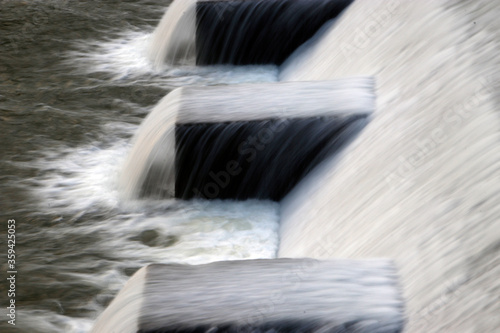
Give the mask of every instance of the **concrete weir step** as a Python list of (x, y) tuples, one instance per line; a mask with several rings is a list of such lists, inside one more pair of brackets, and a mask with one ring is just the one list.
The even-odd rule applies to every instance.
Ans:
[(363, 333), (402, 332), (404, 323), (404, 307), (398, 284), (396, 270), (391, 261), (383, 259), (361, 260), (334, 260), (322, 261), (311, 259), (272, 259), (266, 260), (224, 261), (202, 265), (160, 264), (149, 265), (136, 272), (96, 322), (92, 332), (97, 333), (122, 332), (140, 332), (144, 333), (161, 332), (352, 332)]

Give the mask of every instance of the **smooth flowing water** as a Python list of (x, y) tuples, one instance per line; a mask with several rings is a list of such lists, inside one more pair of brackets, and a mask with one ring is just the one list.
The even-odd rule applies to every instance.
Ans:
[[(118, 190), (117, 179), (131, 146), (130, 140), (144, 118), (161, 98), (175, 87), (197, 84), (205, 85), (276, 81), (277, 67), (164, 67), (154, 71), (146, 54), (151, 34), (170, 2), (157, 0), (125, 1), (1, 1), (0, 14), (0, 178), (0, 204), (2, 208), (1, 253), (7, 253), (7, 219), (16, 219), (16, 327), (7, 324), (4, 301), (8, 288), (6, 283), (1, 283), (2, 313), (0, 332), (87, 332), (96, 317), (135, 271), (148, 263), (161, 262), (203, 263), (225, 259), (270, 258), (275, 256), (277, 246), (278, 204), (267, 201), (123, 201)], [(7, 271), (5, 259), (1, 265), (3, 273)]]

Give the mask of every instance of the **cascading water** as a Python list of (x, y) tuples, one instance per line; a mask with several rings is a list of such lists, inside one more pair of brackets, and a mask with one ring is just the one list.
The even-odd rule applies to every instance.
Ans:
[(345, 332), (368, 333), (381, 332), (401, 332), (403, 325), (403, 302), (397, 287), (397, 277), (393, 263), (389, 260), (337, 260), (321, 261), (307, 258), (299, 259), (281, 259), (267, 260), (224, 261), (201, 265), (155, 264), (144, 267), (132, 277), (95, 324), (91, 333), (106, 333), (112, 331), (131, 333), (207, 332), (211, 331), (228, 332)]
[[(16, 219), (16, 250), (18, 269), (16, 284), (16, 327), (9, 324), (3, 308), (0, 332), (33, 333), (83, 333), (89, 331), (94, 321), (134, 272), (145, 264), (170, 262), (196, 264), (222, 260), (275, 257), (277, 248), (278, 204), (254, 200), (242, 202), (193, 200), (184, 202), (171, 200), (122, 201), (116, 181), (130, 149), (130, 140), (157, 101), (177, 87), (193, 85), (213, 85), (276, 81), (276, 66), (257, 66), (240, 68), (232, 66), (203, 68), (180, 67), (158, 72), (149, 63), (146, 50), (151, 33), (165, 11), (168, 2), (155, 0), (121, 1), (13, 1), (1, 3), (0, 64), (0, 201), (2, 220)], [(7, 283), (0, 283), (2, 306), (6, 305)]]
[(236, 64), (240, 65), (251, 64), (280, 64), (298, 47), (309, 39), (324, 23), (337, 17), (345, 8), (351, 4), (352, 0), (273, 0), (243, 1), (239, 0), (221, 1), (203, 0), (196, 3), (196, 61), (198, 65), (215, 64)]
[(225, 64), (247, 65), (252, 64), (280, 64), (298, 47), (309, 39), (326, 22), (334, 19), (347, 7), (351, 4), (353, 0), (255, 0), (251, 1), (241, 0), (189, 0), (185, 1), (175, 1), (165, 14), (153, 35), (149, 55), (158, 69), (165, 65), (192, 64), (204, 65)]
[[(187, 199), (194, 197), (209, 199), (219, 198), (244, 200), (250, 198), (280, 200), (306, 175), (323, 160), (339, 151), (366, 123), (366, 115), (352, 115), (348, 116), (317, 117), (300, 119), (269, 119), (260, 121), (207, 124), (181, 124), (176, 127), (176, 176), (175, 185), (176, 197)], [(145, 184), (154, 184), (155, 177), (145, 180)]]
[[(145, 171), (157, 158), (160, 170), (173, 161), (159, 147), (177, 148), (175, 127), (265, 119), (248, 110), (262, 102), (267, 87), (248, 96), (235, 108), (210, 108), (207, 119), (201, 116), (206, 101), (232, 104), (242, 96), (222, 87), (198, 87), (171, 93), (157, 106), (143, 126), (152, 128), (151, 141), (132, 148), (128, 142), (155, 103), (176, 87), (276, 81), (276, 67), (181, 67), (156, 70), (173, 63), (195, 64), (197, 53), (197, 1), (175, 1), (152, 37), (151, 33), (169, 2), (152, 0), (84, 2), (86, 1), (3, 1), (0, 64), (1, 201), (3, 221), (15, 218), (19, 270), (16, 293), (16, 328), (1, 320), (1, 332), (86, 332), (132, 273), (147, 264), (171, 262), (197, 264), (229, 259), (274, 258), (278, 245), (278, 204), (267, 201), (145, 200), (124, 202), (118, 193), (117, 178), (130, 148), (140, 167), (129, 169), (119, 183), (135, 195)], [(455, 1), (357, 0), (336, 20), (279, 67), (281, 81), (331, 80), (354, 75), (371, 75), (377, 78), (377, 107), (368, 124), (350, 146), (333, 159), (324, 161), (304, 178), (281, 203), (281, 233), (279, 255), (322, 258), (386, 256), (396, 258), (409, 316), (408, 332), (494, 332), (500, 329), (498, 293), (500, 212), (498, 184), (499, 175), (498, 90), (500, 7), (497, 0)], [(154, 122), (160, 109), (179, 110), (179, 98), (189, 92), (201, 96), (198, 103), (191, 97), (189, 112), (163, 115), (165, 121)], [(267, 119), (278, 119), (282, 110), (267, 109)], [(127, 323), (137, 312), (133, 309), (116, 320)], [(175, 182), (166, 182), (162, 192), (175, 193)], [(307, 110), (309, 98), (289, 102)], [(145, 43), (152, 39), (150, 53), (142, 52)], [(164, 177), (176, 175), (175, 162)], [(149, 57), (158, 68), (150, 68)], [(284, 91), (283, 100), (292, 96)], [(216, 99), (213, 91), (220, 89)]]
[(194, 64), (196, 60), (196, 42), (195, 38), (196, 34), (196, 0), (184, 0), (180, 1), (174, 1), (165, 13), (159, 24), (151, 37), (148, 55), (150, 59), (156, 68), (161, 69), (165, 64)]
[[(358, 77), (333, 81), (313, 82), (250, 84), (210, 87), (188, 87), (175, 90), (160, 101), (141, 126), (134, 139), (134, 144), (120, 178), (121, 187), (129, 198), (137, 198), (145, 195), (155, 197), (177, 197), (232, 198), (242, 199), (251, 197), (280, 199), (295, 183), (327, 154), (333, 153), (355, 134), (366, 121), (366, 116), (374, 111), (373, 78)], [(210, 186), (208, 177), (213, 173), (227, 172), (228, 167), (236, 169), (242, 168), (241, 174), (232, 176), (227, 185)], [(266, 182), (280, 173), (284, 176), (276, 184), (276, 190)], [(274, 130), (266, 129), (273, 118), (278, 126)]]

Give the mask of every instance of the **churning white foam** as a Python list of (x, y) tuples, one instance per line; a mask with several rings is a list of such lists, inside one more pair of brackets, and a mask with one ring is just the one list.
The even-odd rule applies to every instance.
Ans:
[[(173, 200), (121, 202), (117, 185), (117, 177), (129, 148), (129, 143), (123, 140), (107, 148), (100, 148), (96, 145), (88, 145), (64, 154), (56, 153), (47, 153), (47, 157), (35, 163), (42, 175), (31, 180), (34, 186), (34, 194), (38, 196), (41, 203), (40, 209), (47, 212), (68, 216), (61, 223), (63, 229), (65, 222), (76, 221), (82, 215), (105, 211), (109, 213), (104, 221), (90, 225), (78, 226), (70, 225), (72, 232), (77, 228), (99, 230), (104, 233), (109, 232), (111, 237), (105, 240), (111, 251), (117, 250), (127, 258), (136, 258), (141, 260), (168, 261), (199, 263), (227, 259), (250, 258), (266, 258), (273, 257), (277, 247), (278, 204), (266, 201), (179, 201)], [(154, 230), (159, 240), (163, 237), (167, 244), (170, 235), (179, 238), (177, 245), (164, 248), (160, 245), (151, 247), (138, 241), (127, 241), (128, 237), (139, 234), (145, 230)]]
[[(129, 277), (127, 273), (150, 263), (179, 263), (198, 264), (224, 260), (275, 258), (278, 242), (279, 204), (268, 201), (178, 201), (174, 200), (121, 202), (117, 187), (117, 176), (129, 148), (129, 143), (124, 138), (104, 148), (100, 143), (90, 144), (75, 149), (61, 148), (57, 151), (51, 151), (31, 166), (39, 169), (39, 175), (26, 182), (32, 194), (38, 197), (37, 211), (44, 215), (54, 217), (52, 223), (58, 228), (44, 228), (40, 231), (48, 241), (62, 237), (69, 239), (84, 237), (92, 241), (92, 252), (101, 253), (103, 266), (99, 272), (77, 273), (68, 273), (68, 267), (76, 267), (89, 263), (85, 252), (69, 245), (64, 256), (73, 259), (51, 264), (51, 270), (65, 272), (64, 276), (70, 275), (74, 283), (88, 285), (100, 289), (99, 293), (86, 303), (81, 305), (82, 309), (98, 314), (103, 310), (100, 299), (112, 297), (121, 289)], [(45, 331), (58, 332), (87, 332), (92, 324), (89, 318), (76, 318), (53, 312), (28, 309), (25, 314), (31, 318), (23, 324), (27, 331), (44, 326)]]
[(135, 31), (121, 32), (118, 37), (102, 41), (92, 40), (81, 40), (73, 42), (76, 50), (67, 53), (68, 62), (73, 66), (77, 65), (82, 74), (102, 73), (110, 76), (113, 80), (134, 79), (146, 76), (149, 83), (153, 83), (165, 87), (176, 87), (194, 84), (228, 84), (258, 82), (277, 82), (278, 70), (277, 66), (271, 65), (255, 65), (241, 66), (223, 65), (199, 67), (192, 65), (178, 66), (174, 67), (168, 64), (156, 65), (151, 61), (147, 51), (148, 46), (154, 36), (150, 33)]

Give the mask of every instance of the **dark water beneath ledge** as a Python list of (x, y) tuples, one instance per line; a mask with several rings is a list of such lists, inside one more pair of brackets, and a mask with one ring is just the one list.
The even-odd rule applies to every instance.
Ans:
[[(0, 332), (87, 332), (94, 319), (110, 301), (129, 276), (142, 266), (152, 262), (175, 262), (198, 263), (228, 259), (274, 257), (277, 241), (277, 205), (263, 201), (235, 202), (222, 201), (210, 202), (200, 201), (122, 202), (116, 189), (115, 178), (130, 146), (130, 140), (144, 117), (158, 100), (174, 88), (185, 85), (270, 81), (276, 80), (276, 67), (237, 68), (233, 67), (185, 68), (166, 68), (158, 73), (151, 69), (143, 53), (148, 37), (163, 14), (168, 1), (29, 1), (3, 0), (0, 11), (0, 183), (1, 229), (0, 244), (6, 244), (7, 219), (16, 219), (16, 260), (18, 273), (16, 283), (16, 327), (8, 326), (6, 315), (1, 315)], [(0, 284), (1, 299), (6, 301), (7, 283)], [(5, 256), (1, 264), (4, 277), (7, 269)], [(7, 252), (7, 245), (3, 245), (2, 254)]]

